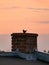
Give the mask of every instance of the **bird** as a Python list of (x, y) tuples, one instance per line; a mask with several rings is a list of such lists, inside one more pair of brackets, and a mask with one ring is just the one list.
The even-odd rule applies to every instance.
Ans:
[(23, 33), (26, 33), (27, 30), (24, 30), (23, 28)]

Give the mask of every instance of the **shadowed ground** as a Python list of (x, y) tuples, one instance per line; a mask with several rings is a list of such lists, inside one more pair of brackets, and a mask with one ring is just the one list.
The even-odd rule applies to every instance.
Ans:
[(5, 57), (0, 57), (0, 65), (49, 65), (49, 63), (44, 62), (40, 61), (28, 61), (21, 59), (17, 58)]

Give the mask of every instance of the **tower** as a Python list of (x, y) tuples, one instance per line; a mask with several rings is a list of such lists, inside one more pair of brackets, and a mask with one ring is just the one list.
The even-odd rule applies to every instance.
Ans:
[(37, 38), (38, 34), (34, 33), (26, 33), (26, 30), (23, 30), (23, 33), (13, 33), (11, 34), (12, 38), (12, 49), (10, 50), (14, 51), (18, 50), (17, 49), (22, 52), (26, 53), (30, 53), (31, 52), (32, 53), (36, 48), (37, 50)]

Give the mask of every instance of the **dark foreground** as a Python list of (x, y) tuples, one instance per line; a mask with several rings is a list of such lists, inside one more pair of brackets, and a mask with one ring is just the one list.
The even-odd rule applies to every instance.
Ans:
[(0, 65), (49, 65), (49, 63), (41, 61), (27, 61), (22, 59), (9, 57), (0, 57)]

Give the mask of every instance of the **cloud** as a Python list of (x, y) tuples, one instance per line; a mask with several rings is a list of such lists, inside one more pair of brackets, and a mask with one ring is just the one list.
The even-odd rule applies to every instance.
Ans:
[(20, 7), (12, 6), (14, 7), (10, 7), (13, 8), (22, 8)]
[(11, 7), (0, 7), (0, 9), (19, 9), (17, 8), (27, 9), (37, 11), (49, 11), (49, 8), (30, 8), (32, 7), (28, 8), (30, 7), (27, 8), (23, 7), (13, 6)]
[(38, 23), (49, 24), (49, 21), (41, 21)]
[(17, 9), (22, 7), (11, 6), (13, 7), (0, 7), (0, 9)]
[(49, 11), (49, 8), (26, 8), (30, 10), (41, 11)]
[(35, 22), (32, 23), (41, 24), (49, 24), (49, 21), (37, 21)]
[(34, 22), (36, 23), (47, 24), (49, 24), (49, 21), (37, 21), (39, 22)]

